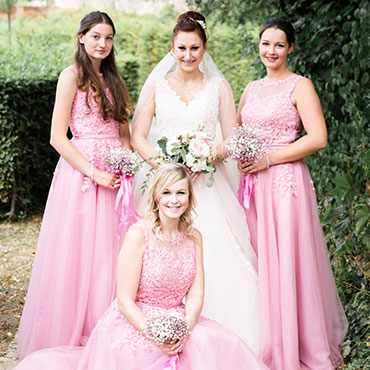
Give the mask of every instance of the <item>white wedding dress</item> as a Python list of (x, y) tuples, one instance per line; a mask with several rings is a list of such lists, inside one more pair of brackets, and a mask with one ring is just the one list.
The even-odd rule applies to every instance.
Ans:
[[(210, 188), (206, 187), (207, 175), (202, 174), (195, 182), (194, 186), (197, 203), (196, 210), (195, 227), (199, 229), (203, 236), (205, 277), (205, 299), (202, 315), (214, 320), (230, 329), (237, 334), (257, 353), (259, 340), (258, 331), (258, 295), (256, 267), (257, 263), (255, 253), (249, 241), (249, 234), (243, 209), (239, 204), (235, 193), (228, 178), (225, 166), (222, 162), (217, 167), (214, 185)], [(148, 140), (153, 147), (157, 146), (157, 140), (163, 136), (170, 137), (200, 128), (212, 139), (220, 138), (219, 107), (219, 90), (222, 79), (218, 77), (205, 78), (205, 87), (187, 104), (170, 88), (166, 79), (163, 77), (155, 82), (155, 115), (149, 135)], [(140, 215), (144, 213), (146, 203), (145, 196), (141, 197), (140, 186), (147, 170), (143, 169), (139, 175), (135, 199), (137, 203), (136, 208)]]

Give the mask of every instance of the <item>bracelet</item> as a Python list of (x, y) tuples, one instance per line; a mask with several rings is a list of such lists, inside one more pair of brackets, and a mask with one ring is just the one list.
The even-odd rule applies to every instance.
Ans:
[(91, 178), (90, 176), (92, 183), (94, 180), (94, 166), (92, 162), (91, 165)]
[(269, 158), (267, 154), (266, 157), (266, 163), (267, 161), (266, 169), (268, 169), (270, 167), (269, 162)]

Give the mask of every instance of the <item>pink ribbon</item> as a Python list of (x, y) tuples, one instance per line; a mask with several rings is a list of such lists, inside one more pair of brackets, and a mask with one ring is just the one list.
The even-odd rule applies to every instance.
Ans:
[(136, 222), (138, 218), (140, 218), (133, 206), (133, 197), (134, 193), (135, 181), (134, 176), (120, 176), (121, 184), (118, 192), (116, 198), (114, 210), (119, 217), (119, 225), (117, 231), (117, 236), (120, 238), (121, 233), (123, 229), (127, 229), (132, 223)]
[(244, 176), (238, 190), (238, 198), (239, 202), (245, 209), (249, 209), (250, 205), (250, 201), (252, 194), (254, 186), (254, 180), (253, 175), (248, 173), (248, 174)]
[(176, 355), (171, 355), (169, 359), (164, 363), (164, 367), (163, 370), (177, 370), (178, 368), (179, 357), (177, 353)]

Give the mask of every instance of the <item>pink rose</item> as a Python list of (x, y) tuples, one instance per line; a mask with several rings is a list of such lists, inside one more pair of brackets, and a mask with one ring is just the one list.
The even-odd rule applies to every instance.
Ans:
[(206, 141), (202, 139), (198, 139), (197, 137), (195, 138), (190, 140), (189, 145), (189, 149), (193, 156), (198, 157), (208, 157), (210, 154), (210, 148)]

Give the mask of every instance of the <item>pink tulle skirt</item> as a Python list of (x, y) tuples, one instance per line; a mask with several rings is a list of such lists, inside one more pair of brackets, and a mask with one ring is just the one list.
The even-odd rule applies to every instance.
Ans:
[(347, 328), (347, 321), (337, 293), (331, 270), (325, 242), (318, 215), (314, 186), (304, 160), (275, 166), (259, 172), (254, 176), (254, 186), (250, 207), (246, 212), (252, 243), (258, 255), (260, 307), (260, 354), (266, 365), (272, 370), (296, 370), (300, 369), (323, 370), (332, 370), (333, 365), (343, 366), (343, 362), (338, 345), (343, 341)]
[(111, 190), (95, 185), (61, 157), (56, 168), (44, 214), (28, 292), (18, 334), (18, 354), (21, 359), (28, 354), (39, 349), (64, 345), (79, 345), (85, 343), (98, 320), (112, 301), (116, 293), (116, 264), (120, 246), (120, 242), (116, 234), (118, 219), (114, 211), (114, 204), (117, 191)]
[[(33, 353), (22, 361), (16, 368), (16, 370), (131, 370), (163, 370), (170, 357), (159, 348), (150, 342), (130, 325), (118, 310), (116, 301), (114, 301), (93, 331), (86, 347), (63, 347), (47, 349)], [(179, 355), (177, 370), (224, 370), (229, 369), (268, 370), (259, 359), (237, 335), (213, 321), (200, 317), (182, 351)], [(158, 307), (141, 307), (144, 314), (153, 313), (163, 309)]]

